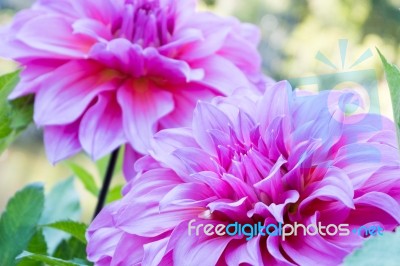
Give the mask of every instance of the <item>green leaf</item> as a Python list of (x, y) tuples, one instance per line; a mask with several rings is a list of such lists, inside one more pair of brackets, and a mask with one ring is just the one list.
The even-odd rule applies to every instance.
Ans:
[(386, 233), (382, 236), (377, 236), (369, 239), (364, 243), (362, 248), (357, 250), (345, 258), (344, 263), (345, 266), (371, 266), (380, 265), (385, 266), (398, 265), (400, 258), (400, 230), (398, 229), (396, 233)]
[[(50, 192), (46, 197), (45, 210), (44, 208), (43, 214), (40, 220), (40, 224), (44, 225), (67, 219), (78, 220), (80, 216), (80, 206), (79, 197), (74, 187), (74, 179), (71, 177), (56, 184)], [(62, 239), (68, 238), (70, 236), (68, 234), (52, 228), (44, 228), (43, 232), (45, 236), (48, 247), (49, 254), (53, 253), (53, 252)]]
[(12, 143), (19, 134), (23, 130), (32, 122), (33, 112), (33, 96), (29, 96), (20, 98), (16, 100), (9, 102), (7, 98), (10, 93), (15, 87), (19, 81), (19, 71), (15, 71), (15, 72), (0, 76), (0, 154)]
[(17, 259), (22, 259), (26, 258), (41, 262), (43, 262), (47, 265), (52, 266), (82, 266), (86, 264), (83, 264), (70, 261), (68, 261), (52, 257), (40, 254), (36, 254), (26, 251), (25, 251), (20, 255), (19, 255)]
[(86, 245), (81, 242), (75, 238), (71, 238), (68, 240), (63, 240), (57, 247), (53, 255), (53, 257), (62, 258), (60, 259), (69, 260), (74, 260), (79, 259), (85, 261), (85, 264), (91, 265), (90, 264), (86, 259), (87, 255), (86, 254)]
[(15, 257), (21, 253), (25, 249), (26, 249), (30, 240), (35, 233), (35, 230), (43, 210), (44, 202), (44, 197), (43, 186), (40, 184), (32, 184), (17, 192), (14, 197), (10, 199), (7, 205), (6, 210), (3, 214), (0, 219), (0, 265), (15, 265)]
[[(40, 254), (47, 255), (47, 246), (43, 233), (41, 229), (38, 229), (31, 239), (28, 245), (27, 250), (28, 251), (34, 253)], [(18, 264), (18, 266), (39, 266), (43, 265), (43, 263), (26, 258), (23, 258)]]
[(87, 229), (87, 225), (83, 223), (70, 220), (65, 220), (67, 221), (60, 221), (50, 224), (44, 226), (49, 227), (63, 231), (73, 236), (85, 244), (88, 242), (86, 242), (85, 233)]
[(120, 199), (122, 198), (122, 193), (121, 193), (123, 186), (124, 185), (117, 185), (110, 190), (107, 195), (106, 202), (107, 204)]
[(400, 71), (398, 67), (396, 65), (388, 63), (386, 59), (381, 53), (378, 49), (377, 49), (384, 67), (385, 72), (390, 91), (393, 109), (394, 119), (396, 124), (398, 140), (399, 146), (400, 144)]
[(76, 164), (72, 163), (67, 164), (76, 177), (82, 182), (87, 191), (88, 191), (97, 197), (99, 193), (99, 189), (95, 181), (95, 179), (90, 173), (80, 166)]
[(11, 115), (12, 113), (12, 118), (11, 127), (16, 130), (23, 130), (32, 122), (33, 118), (33, 109), (34, 97), (31, 95), (23, 97), (10, 102), (11, 107), (12, 105)]

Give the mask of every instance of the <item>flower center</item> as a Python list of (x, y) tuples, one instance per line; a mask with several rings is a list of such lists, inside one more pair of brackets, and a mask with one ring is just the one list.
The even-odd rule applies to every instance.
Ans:
[(124, 12), (122, 16), (122, 21), (119, 22), (117, 27), (118, 29), (116, 32), (119, 37), (125, 38), (134, 43), (141, 45), (143, 48), (148, 47), (158, 47), (166, 43), (170, 40), (174, 27), (174, 20), (169, 6), (161, 7), (158, 0), (152, 1), (128, 1), (125, 5)]

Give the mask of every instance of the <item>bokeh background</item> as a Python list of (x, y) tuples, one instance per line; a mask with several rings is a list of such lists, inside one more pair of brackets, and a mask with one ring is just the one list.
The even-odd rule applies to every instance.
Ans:
[[(259, 48), (263, 58), (263, 68), (265, 73), (275, 79), (301, 80), (306, 77), (313, 77), (317, 79), (322, 75), (352, 73), (356, 74), (367, 69), (377, 82), (372, 89), (377, 91), (376, 98), (372, 101), (383, 115), (392, 117), (391, 106), (387, 85), (384, 79), (382, 66), (376, 51), (376, 47), (393, 63), (400, 64), (399, 44), (400, 36), (400, 0), (251, 0), (202, 0), (199, 9), (212, 11), (223, 16), (237, 16), (240, 20), (258, 25), (262, 34), (262, 40)], [(28, 183), (38, 181), (45, 182), (47, 188), (73, 174), (65, 164), (51, 165), (45, 157), (40, 129), (31, 126), (10, 148), (0, 155), (0, 212), (2, 212), (8, 200), (15, 192)], [(29, 0), (0, 0), (0, 26), (6, 25), (17, 11), (30, 6), (35, 1)], [(94, 208), (95, 198), (87, 192), (79, 182), (74, 182), (81, 196), (83, 212), (83, 220), (89, 221)], [(83, 166), (100, 180), (98, 168), (83, 154), (71, 159), (76, 163)], [(12, 62), (0, 59), (0, 75), (9, 72), (18, 67)], [(358, 83), (341, 81), (334, 88), (357, 87), (362, 91), (369, 91)], [(338, 45), (340, 40), (347, 40), (346, 54), (341, 53)], [(311, 85), (303, 86), (300, 81), (298, 86), (317, 91), (318, 87)], [(113, 183), (122, 184), (124, 179), (119, 175)], [(363, 55), (358, 65), (352, 66)]]

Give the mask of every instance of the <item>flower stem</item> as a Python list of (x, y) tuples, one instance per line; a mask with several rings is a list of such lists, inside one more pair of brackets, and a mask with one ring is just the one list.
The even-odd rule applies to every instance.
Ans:
[(109, 188), (110, 186), (118, 158), (119, 148), (118, 148), (112, 152), (107, 168), (100, 193), (98, 199), (97, 205), (94, 213), (93, 220), (94, 220), (97, 215), (98, 215), (104, 206)]

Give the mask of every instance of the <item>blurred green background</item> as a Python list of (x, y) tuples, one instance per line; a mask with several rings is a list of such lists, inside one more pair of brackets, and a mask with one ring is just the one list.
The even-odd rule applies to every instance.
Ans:
[[(389, 117), (392, 117), (390, 100), (387, 85), (384, 80), (382, 67), (375, 48), (379, 48), (389, 61), (400, 64), (399, 48), (400, 32), (400, 0), (278, 0), (202, 0), (199, 9), (212, 11), (224, 16), (236, 16), (243, 21), (253, 23), (259, 26), (262, 34), (262, 41), (259, 48), (263, 58), (263, 68), (265, 73), (277, 80), (298, 78), (328, 74), (338, 74), (371, 69), (376, 73), (378, 82), (379, 99), (374, 99), (379, 102), (380, 112)], [(9, 197), (26, 184), (33, 181), (42, 181), (50, 186), (58, 181), (72, 174), (64, 164), (53, 166), (46, 159), (41, 139), (41, 131), (32, 126), (4, 153), (0, 157), (0, 213), (3, 209)], [(18, 10), (29, 6), (34, 1), (28, 0), (0, 0), (0, 25), (6, 25)], [(76, 181), (76, 185), (81, 195), (81, 200), (83, 208), (84, 220), (89, 220), (94, 208), (95, 198), (85, 191), (80, 183)], [(77, 163), (86, 167), (92, 174), (97, 175), (95, 166), (84, 154), (72, 159)], [(0, 74), (9, 72), (17, 67), (14, 63), (0, 59)], [(339, 39), (345, 39), (348, 43), (344, 67), (338, 44)], [(369, 48), (372, 56), (356, 66), (350, 67)], [(329, 66), (316, 59), (318, 53), (323, 54), (337, 69)], [(360, 85), (352, 83), (338, 84), (337, 88)], [(122, 177), (114, 182), (122, 183)], [(307, 86), (314, 91), (314, 86)]]

